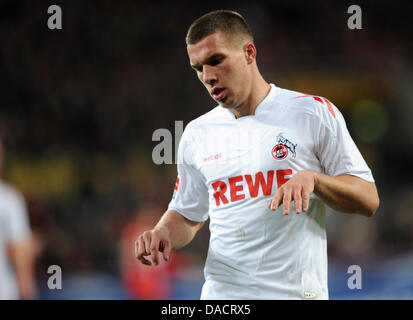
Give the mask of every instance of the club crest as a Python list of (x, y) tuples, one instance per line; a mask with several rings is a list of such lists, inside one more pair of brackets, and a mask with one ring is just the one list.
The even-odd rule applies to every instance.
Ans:
[(283, 133), (279, 133), (277, 136), (277, 143), (272, 149), (272, 156), (277, 160), (281, 160), (286, 159), (290, 151), (294, 159), (296, 156), (296, 150), (297, 144), (295, 144), (283, 136)]

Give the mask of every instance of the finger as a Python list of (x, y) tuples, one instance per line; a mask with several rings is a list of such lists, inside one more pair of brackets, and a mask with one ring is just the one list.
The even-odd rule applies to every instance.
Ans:
[(137, 257), (140, 262), (146, 265), (151, 265), (151, 262), (144, 257), (145, 256), (150, 255), (146, 252), (145, 248), (144, 241), (142, 237), (140, 237), (137, 242), (138, 242), (138, 253)]
[(308, 210), (309, 204), (310, 196), (308, 192), (304, 190), (304, 189), (303, 187), (302, 193), (303, 209), (304, 213), (305, 212)]
[(135, 258), (139, 259), (138, 258), (139, 254), (139, 238), (135, 241), (134, 246), (134, 250)]
[(152, 235), (152, 240), (150, 246), (150, 248), (151, 258), (155, 266), (157, 266), (159, 262), (158, 261), (159, 240), (158, 236)]
[(140, 242), (141, 237), (139, 236), (135, 242), (135, 248), (134, 246), (135, 252), (135, 256), (138, 260), (140, 255), (141, 255)]
[(291, 191), (290, 189), (286, 189), (285, 191), (284, 189), (283, 206), (283, 213), (284, 215), (288, 215), (290, 211), (291, 199)]
[(160, 246), (160, 250), (163, 254), (163, 257), (165, 261), (168, 261), (170, 256), (171, 250), (170, 242), (165, 240), (161, 242)]
[(142, 236), (139, 236), (135, 243), (135, 255), (137, 259), (140, 259), (141, 256), (145, 254), (145, 248), (144, 248)]
[(151, 237), (149, 232), (145, 232), (142, 236), (143, 240), (144, 248), (147, 254), (150, 254), (151, 252), (150, 247), (151, 241)]
[(301, 188), (299, 187), (297, 188), (296, 188), (293, 195), (294, 197), (294, 202), (296, 214), (300, 214), (302, 210), (302, 205)]
[(283, 192), (282, 190), (278, 190), (276, 194), (273, 198), (271, 202), (270, 203), (270, 209), (274, 211), (277, 210), (282, 201), (282, 196)]
[(142, 255), (141, 258), (139, 260), (142, 264), (150, 266), (152, 265), (152, 263), (144, 257)]

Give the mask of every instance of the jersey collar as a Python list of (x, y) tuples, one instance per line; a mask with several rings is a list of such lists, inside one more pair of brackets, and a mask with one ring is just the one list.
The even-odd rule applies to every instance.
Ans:
[(230, 110), (219, 105), (218, 106), (219, 110), (220, 108), (224, 114), (230, 118), (237, 120), (248, 118), (256, 116), (261, 113), (262, 113), (271, 106), (274, 102), (276, 97), (279, 90), (279, 88), (272, 83), (270, 83), (271, 88), (269, 92), (265, 98), (259, 103), (255, 111), (254, 115), (252, 115), (244, 116), (238, 119), (236, 119), (234, 115)]

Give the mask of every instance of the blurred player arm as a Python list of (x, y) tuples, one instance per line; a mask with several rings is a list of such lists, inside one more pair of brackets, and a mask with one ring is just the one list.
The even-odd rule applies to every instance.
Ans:
[(8, 247), (8, 251), (15, 269), (15, 270), (20, 297), (22, 299), (35, 299), (37, 294), (36, 289), (34, 273), (34, 259), (32, 247), (30, 237), (27, 237), (25, 240), (9, 242)]
[(145, 258), (146, 256), (150, 256), (154, 265), (158, 265), (158, 253), (162, 252), (164, 260), (168, 262), (172, 248), (173, 249), (179, 249), (190, 243), (204, 224), (203, 222), (192, 221), (186, 218), (178, 212), (174, 210), (167, 210), (154, 228), (145, 232), (138, 237), (135, 244), (135, 252), (136, 258), (146, 265), (152, 265), (151, 261)]
[(15, 272), (17, 284), (20, 299), (35, 299), (37, 295), (34, 272), (35, 256), (33, 248), (33, 236), (30, 225), (29, 218), (29, 214), (25, 200), (22, 194), (17, 190), (11, 187), (8, 187), (7, 206), (7, 217), (5, 225), (6, 248)]

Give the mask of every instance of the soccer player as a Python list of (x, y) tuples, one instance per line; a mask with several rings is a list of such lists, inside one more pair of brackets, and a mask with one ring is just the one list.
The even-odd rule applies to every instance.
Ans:
[[(34, 262), (28, 213), (25, 201), (21, 193), (13, 187), (0, 180), (0, 300), (33, 299), (37, 296), (34, 275)], [(4, 149), (0, 139), (0, 172), (2, 167), (3, 153)]]
[(250, 29), (242, 16), (234, 11), (218, 10), (200, 17), (189, 28), (186, 39), (188, 56), (191, 66), (218, 106), (188, 124), (181, 138), (178, 153), (178, 176), (174, 194), (167, 210), (154, 228), (138, 236), (135, 248), (136, 257), (145, 265), (158, 265), (160, 251), (167, 261), (172, 249), (180, 249), (189, 243), (208, 218), (210, 219), (210, 243), (204, 271), (205, 281), (200, 299), (328, 299), (327, 274), (327, 251), (325, 221), (326, 204), (337, 211), (373, 216), (379, 205), (379, 198), (371, 171), (350, 136), (341, 112), (326, 98), (287, 90), (266, 82), (259, 72), (256, 61), (257, 52)]

